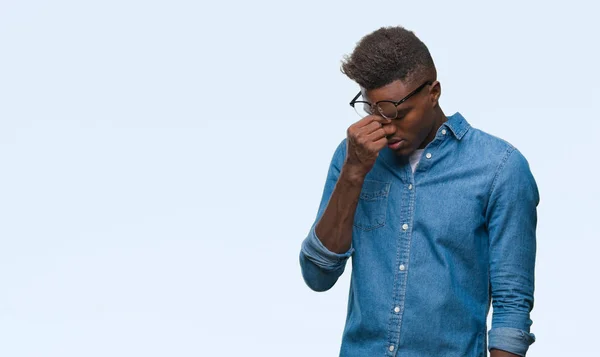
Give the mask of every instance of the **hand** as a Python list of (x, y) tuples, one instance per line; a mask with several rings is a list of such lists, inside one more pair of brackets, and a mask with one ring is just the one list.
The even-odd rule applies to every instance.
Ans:
[(387, 137), (396, 131), (395, 126), (389, 125), (392, 120), (374, 115), (369, 115), (349, 127), (347, 131), (347, 153), (344, 168), (351, 171), (354, 174), (364, 177), (372, 168), (381, 150), (387, 145)]

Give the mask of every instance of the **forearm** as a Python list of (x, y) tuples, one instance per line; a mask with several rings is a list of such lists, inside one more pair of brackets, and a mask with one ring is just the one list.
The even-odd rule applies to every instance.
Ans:
[(518, 355), (514, 354), (504, 351), (496, 349), (492, 349), (490, 352), (490, 357), (521, 357)]
[(357, 173), (352, 168), (344, 166), (341, 171), (340, 176), (332, 193), (326, 208), (321, 218), (315, 228), (316, 235), (325, 247), (332, 252), (342, 254), (350, 249), (352, 240), (352, 229), (356, 210), (364, 178), (364, 174)]

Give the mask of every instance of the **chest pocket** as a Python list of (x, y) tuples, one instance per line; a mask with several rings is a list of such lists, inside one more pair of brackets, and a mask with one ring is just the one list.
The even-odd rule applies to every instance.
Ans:
[(386, 222), (387, 206), (388, 199), (391, 183), (383, 182), (372, 180), (365, 180), (362, 187), (358, 204), (354, 220), (354, 226), (359, 229), (366, 231), (373, 230), (384, 226)]

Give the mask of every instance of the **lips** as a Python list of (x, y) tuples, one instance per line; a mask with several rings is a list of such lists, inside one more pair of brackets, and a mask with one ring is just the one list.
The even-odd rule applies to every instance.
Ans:
[(403, 139), (392, 139), (388, 141), (388, 147), (393, 150), (397, 150), (404, 141)]

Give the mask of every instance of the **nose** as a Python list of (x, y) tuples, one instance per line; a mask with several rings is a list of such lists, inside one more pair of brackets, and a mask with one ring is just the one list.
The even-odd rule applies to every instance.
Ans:
[(386, 137), (388, 137), (396, 133), (397, 129), (396, 126), (391, 123), (391, 121), (388, 123), (386, 123), (382, 125), (382, 127), (384, 130), (386, 134)]

